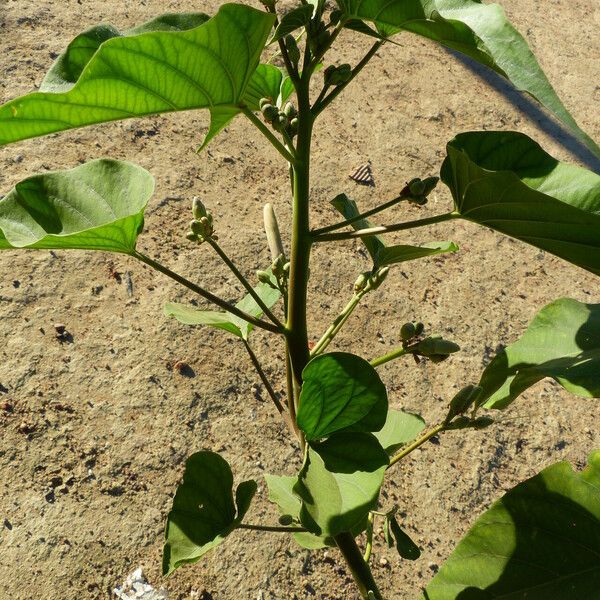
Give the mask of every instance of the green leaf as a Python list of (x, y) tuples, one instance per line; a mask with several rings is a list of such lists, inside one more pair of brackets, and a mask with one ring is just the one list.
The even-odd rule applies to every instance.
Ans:
[(99, 250), (131, 254), (135, 249), (136, 240), (143, 227), (145, 207), (154, 190), (154, 179), (145, 169), (128, 162), (104, 159), (89, 162), (70, 170), (50, 172), (30, 177), (18, 183), (0, 202), (0, 249), (22, 248)]
[(557, 117), (573, 134), (581, 140), (596, 154), (600, 156), (600, 148), (578, 125), (562, 103), (546, 77), (524, 39), (508, 21), (501, 6), (494, 4), (484, 4), (479, 0), (336, 0), (339, 5), (349, 19), (362, 19), (374, 22), (380, 32), (386, 36), (405, 30), (430, 39), (466, 55), (497, 72), (508, 80), (519, 90), (530, 94)]
[[(224, 330), (242, 339), (247, 340), (251, 331), (254, 329), (254, 325), (230, 313), (220, 311), (204, 310), (181, 304), (169, 302), (164, 305), (164, 314), (169, 317), (173, 317), (182, 323), (188, 325), (207, 325)], [(280, 291), (265, 283), (259, 283), (253, 289), (269, 309), (276, 304), (281, 295)], [(263, 312), (251, 295), (247, 294), (235, 306), (246, 313), (257, 318), (262, 316)], [(271, 275), (271, 281), (276, 285), (276, 280), (270, 269), (266, 271)]]
[(458, 245), (453, 242), (445, 241), (447, 242), (430, 242), (419, 246), (403, 245), (399, 245), (383, 248), (379, 253), (379, 266), (381, 267), (421, 258), (451, 252), (455, 252), (459, 250)]
[[(373, 261), (374, 269), (447, 252), (456, 252), (459, 248), (454, 242), (431, 242), (419, 246), (405, 245), (387, 246), (382, 236), (375, 235), (363, 237), (361, 239)], [(332, 205), (348, 220), (354, 218), (360, 214), (356, 202), (344, 194), (340, 194), (331, 201)], [(350, 225), (356, 230), (366, 229), (376, 226), (369, 219), (358, 219)]]
[(390, 409), (387, 414), (387, 418), (383, 427), (380, 431), (373, 433), (386, 452), (391, 455), (402, 446), (414, 440), (419, 433), (425, 428), (425, 422), (420, 416), (410, 413), (398, 410)]
[(336, 352), (317, 356), (310, 361), (303, 371), (303, 383), (300, 396), (300, 406), (297, 416), (297, 422), (309, 441), (325, 437), (340, 430), (365, 431), (377, 431), (384, 425), (388, 406), (386, 388), (375, 370), (366, 360), (348, 353)]
[(251, 480), (243, 482), (237, 488), (235, 505), (232, 492), (233, 476), (228, 463), (216, 453), (203, 451), (193, 454), (187, 460), (182, 484), (178, 488), (173, 502), (173, 506), (168, 516), (165, 534), (166, 540), (163, 553), (163, 575), (169, 575), (182, 565), (195, 563), (207, 552), (222, 542), (241, 522), (247, 511), (257, 488), (256, 482)]
[(393, 515), (388, 515), (388, 521), (389, 533), (390, 533), (396, 547), (397, 551), (402, 558), (409, 560), (417, 560), (421, 554), (419, 547), (415, 543), (401, 528)]
[(551, 157), (535, 142), (523, 134), (514, 132), (472, 132), (459, 135), (446, 146), (448, 154), (442, 166), (441, 179), (450, 187), (455, 203), (456, 210), (463, 218), (486, 226), (545, 250), (596, 274), (600, 274), (600, 176), (582, 168), (562, 163)]
[[(237, 107), (243, 99), (246, 88), (255, 70), (274, 19), (273, 15), (243, 5), (227, 4), (220, 8), (216, 16), (197, 27), (181, 31), (153, 31), (136, 35), (116, 35), (107, 39), (89, 53), (67, 62), (80, 65), (70, 73), (66, 73), (62, 83), (56, 88), (60, 67), (48, 78), (46, 90), (53, 86), (57, 91), (40, 91), (16, 99), (0, 107), (0, 145), (46, 134), (97, 123), (166, 112), (210, 107), (223, 122), (222, 108)], [(76, 81), (72, 81), (74, 75), (79, 75)]]
[(310, 4), (305, 4), (293, 9), (282, 17), (279, 24), (275, 30), (273, 36), (268, 43), (271, 44), (276, 42), (296, 30), (305, 27), (308, 23), (313, 13), (314, 7)]
[(565, 462), (553, 465), (512, 489), (479, 518), (428, 586), (424, 595), (425, 600), (441, 600), (509, 598), (533, 600), (597, 598), (600, 585), (600, 452), (596, 451), (589, 459), (589, 465), (583, 472), (576, 472)]
[(387, 454), (373, 435), (366, 433), (337, 433), (323, 442), (310, 444), (305, 463), (293, 491), (303, 499), (299, 519), (308, 530), (320, 536), (334, 536), (343, 531), (349, 531), (362, 524), (370, 511), (376, 507), (380, 489), (388, 462)]
[(483, 389), (477, 404), (498, 409), (505, 408), (525, 390), (545, 377), (551, 377), (572, 393), (585, 397), (600, 397), (600, 304), (584, 304), (572, 299), (562, 298), (548, 305), (539, 312), (521, 338), (497, 354), (485, 370), (479, 384)]

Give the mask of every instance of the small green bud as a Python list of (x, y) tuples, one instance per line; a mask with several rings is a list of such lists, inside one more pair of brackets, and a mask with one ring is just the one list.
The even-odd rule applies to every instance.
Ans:
[(259, 107), (262, 112), (263, 107), (268, 104), (272, 104), (273, 101), (272, 98), (268, 97), (264, 97), (259, 100)]
[(285, 37), (285, 43), (287, 50), (289, 59), (294, 66), (297, 66), (301, 56), (301, 54), (296, 41), (293, 35), (289, 34)]
[(263, 105), (261, 109), (264, 119), (268, 122), (274, 122), (278, 118), (279, 114), (279, 110), (273, 105), (268, 103)]
[(422, 196), (425, 189), (425, 185), (423, 181), (419, 178), (415, 178), (408, 182), (408, 188), (412, 196)]
[(408, 341), (413, 338), (416, 334), (416, 329), (415, 324), (411, 322), (408, 322), (401, 326), (400, 335), (403, 341)]
[(486, 428), (493, 424), (494, 422), (493, 418), (486, 416), (482, 416), (475, 419), (471, 422), (471, 427), (478, 430)]
[(290, 269), (290, 262), (286, 262), (283, 266), (283, 269), (284, 273), (286, 276), (289, 275)]
[(359, 275), (354, 284), (354, 289), (356, 293), (363, 291), (369, 283), (371, 272), (364, 272)]
[(481, 387), (472, 385), (468, 385), (460, 390), (453, 398), (450, 402), (449, 409), (446, 417), (445, 422), (449, 422), (456, 416), (465, 413), (476, 401), (482, 391)]
[(372, 275), (369, 282), (370, 288), (374, 290), (378, 288), (386, 279), (390, 269), (389, 267), (382, 267)]
[(426, 197), (431, 193), (436, 186), (439, 181), (439, 177), (428, 177), (421, 181), (423, 185), (423, 190), (422, 195)]
[(289, 121), (288, 117), (281, 113), (280, 113), (276, 120), (276, 121), (273, 122), (273, 127), (278, 130), (282, 130), (286, 129), (289, 125)]
[(204, 232), (204, 228), (200, 221), (196, 220), (192, 220), (190, 223), (190, 228), (192, 233), (197, 236), (202, 236)]
[(279, 524), (284, 526), (288, 526), (292, 524), (293, 522), (293, 517), (290, 515), (281, 515), (279, 518)]
[(415, 330), (416, 328), (415, 334), (416, 336), (420, 336), (423, 333), (424, 329), (424, 324), (421, 322), (417, 322), (415, 325)]
[(260, 283), (262, 283), (270, 285), (272, 284), (270, 274), (266, 271), (261, 270), (257, 270), (256, 273), (257, 278)]
[(281, 254), (272, 262), (271, 269), (276, 278), (279, 279), (284, 276), (284, 269), (283, 269), (285, 262), (285, 258), (283, 254)]
[(206, 208), (199, 198), (200, 197), (194, 196), (192, 203), (192, 211), (194, 219), (198, 220), (208, 215)]
[(297, 117), (295, 117), (290, 120), (290, 126), (289, 124), (291, 134), (293, 135), (297, 134), (299, 121)]
[(297, 112), (294, 106), (291, 102), (287, 102), (283, 110), (284, 115), (291, 119), (294, 118), (297, 114)]
[(190, 241), (198, 241), (198, 236), (192, 231), (190, 231), (186, 233), (186, 239), (188, 239)]

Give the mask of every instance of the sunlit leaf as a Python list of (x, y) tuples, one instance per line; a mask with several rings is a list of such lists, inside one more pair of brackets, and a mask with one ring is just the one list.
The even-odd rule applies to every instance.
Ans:
[(572, 299), (562, 298), (544, 307), (535, 317), (521, 338), (497, 354), (485, 370), (480, 381), (483, 391), (477, 402), (487, 407), (500, 409), (506, 407), (525, 390), (544, 378), (551, 377), (569, 391), (580, 396), (600, 398), (600, 304), (584, 304)]
[(0, 249), (23, 248), (70, 249), (100, 250), (124, 253), (132, 253), (135, 249), (136, 240), (143, 227), (143, 212), (154, 190), (154, 179), (149, 173), (140, 167), (128, 162), (104, 159), (89, 162), (70, 170), (49, 172), (27, 178), (16, 185), (0, 202)]
[(589, 459), (589, 466), (581, 472), (575, 472), (567, 462), (559, 463), (547, 468), (537, 475), (513, 488), (480, 517), (427, 587), (424, 596), (424, 600), (482, 600), (506, 598), (534, 600), (592, 599), (597, 597), (600, 583), (600, 452), (596, 451)]

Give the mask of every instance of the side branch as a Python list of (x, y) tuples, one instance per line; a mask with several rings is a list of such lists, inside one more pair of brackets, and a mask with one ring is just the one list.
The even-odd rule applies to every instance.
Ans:
[(269, 322), (263, 321), (249, 314), (248, 314), (198, 285), (190, 281), (149, 257), (135, 250), (131, 255), (154, 269), (166, 275), (180, 284), (194, 292), (228, 312), (258, 327), (273, 333), (284, 333), (281, 329), (275, 325)]
[(240, 107), (242, 111), (267, 139), (272, 145), (283, 157), (286, 161), (293, 165), (295, 161), (294, 157), (261, 120), (246, 106)]

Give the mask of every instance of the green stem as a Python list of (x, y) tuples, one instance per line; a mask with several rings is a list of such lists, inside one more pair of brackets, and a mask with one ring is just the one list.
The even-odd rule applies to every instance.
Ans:
[(228, 267), (254, 300), (263, 312), (280, 330), (285, 329), (283, 325), (271, 311), (257, 293), (252, 286), (222, 249), (216, 240), (212, 238), (206, 238), (206, 240), (211, 246), (222, 260)]
[(357, 306), (367, 290), (363, 290), (363, 291), (356, 293), (332, 323), (311, 351), (311, 356), (315, 356), (323, 352), (341, 329)]
[(401, 223), (385, 226), (380, 226), (349, 232), (327, 233), (313, 236), (314, 242), (336, 241), (370, 237), (376, 235), (415, 228), (443, 222), (452, 220), (460, 217), (461, 215), (455, 212), (452, 212), (432, 217)]
[(439, 433), (444, 430), (445, 424), (442, 423), (432, 429), (409, 445), (404, 448), (399, 452), (390, 458), (390, 460), (388, 468), (395, 464)]
[(280, 414), (284, 414), (284, 409), (261, 366), (259, 361), (247, 340), (243, 340), (244, 345), (255, 368), (264, 386)]
[(366, 536), (366, 545), (364, 555), (364, 560), (368, 565), (372, 551), (373, 541), (374, 519), (374, 512), (369, 512), (367, 521)]
[(224, 300), (206, 290), (200, 286), (190, 281), (147, 256), (137, 251), (135, 251), (130, 255), (174, 280), (228, 312), (258, 327), (273, 333), (284, 333), (281, 329), (273, 324), (259, 319), (251, 315), (228, 303)]
[(387, 202), (367, 211), (366, 211), (344, 221), (320, 228), (312, 231), (312, 234), (317, 236), (338, 229), (342, 228), (381, 212), (405, 200), (410, 200), (411, 196), (405, 195), (400, 195)]
[(370, 366), (377, 367), (395, 359), (411, 353), (406, 349), (401, 347), (370, 361)]
[(272, 132), (247, 106), (242, 106), (241, 110), (248, 118), (259, 130), (267, 139), (272, 145), (290, 164), (294, 164), (294, 157), (277, 138)]
[(368, 593), (371, 592), (377, 600), (382, 600), (382, 596), (378, 589), (368, 565), (365, 561), (351, 533), (346, 532), (337, 535), (334, 539), (349, 567), (359, 590), (363, 598), (368, 598)]
[(251, 530), (269, 532), (293, 533), (304, 532), (308, 531), (305, 528), (301, 527), (271, 526), (252, 524), (246, 524), (242, 523), (238, 525), (237, 524), (237, 528)]
[(313, 113), (315, 117), (321, 113), (349, 84), (360, 72), (385, 42), (385, 40), (379, 40), (373, 44), (373, 45), (363, 58), (354, 68), (348, 81), (335, 87), (333, 91), (319, 102), (317, 102), (313, 108)]

